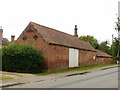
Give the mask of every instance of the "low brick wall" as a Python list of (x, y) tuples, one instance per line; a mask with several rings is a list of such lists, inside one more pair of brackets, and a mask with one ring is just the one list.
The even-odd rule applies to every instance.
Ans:
[(97, 57), (97, 59), (96, 59), (98, 64), (113, 64), (113, 59), (108, 57), (109, 58), (101, 57)]

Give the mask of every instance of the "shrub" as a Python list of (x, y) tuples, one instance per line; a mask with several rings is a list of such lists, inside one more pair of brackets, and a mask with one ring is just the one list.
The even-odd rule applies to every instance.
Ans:
[(22, 45), (12, 44), (10, 45), (6, 46), (8, 47), (3, 47), (2, 50), (2, 70), (5, 71), (19, 72), (30, 73), (40, 73), (42, 71), (42, 67), (44, 62), (44, 58), (42, 53), (40, 52), (42, 51), (39, 51), (31, 46), (26, 45)]

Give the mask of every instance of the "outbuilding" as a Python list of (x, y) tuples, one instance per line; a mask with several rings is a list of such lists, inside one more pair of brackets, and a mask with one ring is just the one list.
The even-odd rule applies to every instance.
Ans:
[(113, 59), (112, 56), (99, 50), (97, 50), (96, 61), (97, 59), (98, 64), (112, 64), (113, 63)]
[(56, 30), (52, 28), (51, 28), (32, 22), (31, 21), (22, 33), (18, 38), (16, 41), (17, 43), (22, 44), (29, 44), (37, 48), (43, 52), (45, 58), (45, 62), (44, 69), (48, 71), (56, 70), (61, 69), (66, 69), (76, 67), (78, 67), (92, 65), (98, 64), (96, 62), (96, 50), (91, 46), (89, 42), (82, 41), (77, 38), (77, 26), (75, 26), (75, 31), (74, 35), (70, 35), (66, 33)]

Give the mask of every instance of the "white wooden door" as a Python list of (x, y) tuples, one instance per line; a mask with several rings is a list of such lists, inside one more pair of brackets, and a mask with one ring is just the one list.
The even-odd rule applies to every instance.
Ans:
[(69, 67), (77, 67), (78, 65), (78, 60), (79, 50), (78, 49), (70, 48), (69, 49)]

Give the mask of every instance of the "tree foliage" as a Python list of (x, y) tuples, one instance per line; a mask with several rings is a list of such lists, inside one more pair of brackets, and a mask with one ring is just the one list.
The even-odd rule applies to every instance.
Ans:
[(120, 50), (119, 46), (120, 40), (118, 38), (114, 38), (113, 43), (111, 46), (113, 55), (114, 58), (119, 60), (120, 60), (119, 57), (120, 59), (120, 56), (117, 55), (120, 55), (120, 52), (118, 52), (118, 49), (120, 51)]
[(94, 38), (94, 36), (80, 36), (79, 39), (85, 41), (89, 41), (92, 46), (96, 49), (98, 49), (99, 45), (97, 39)]
[(116, 30), (118, 31), (118, 38), (115, 38), (112, 46), (114, 51), (113, 54), (114, 52), (114, 56), (116, 60), (120, 60), (120, 17), (117, 18), (118, 22), (117, 20), (115, 29)]
[(99, 46), (99, 50), (100, 50), (106, 53), (111, 54), (112, 54), (111, 49), (111, 45), (110, 47), (108, 41), (104, 41), (100, 43)]
[(117, 18), (118, 21), (114, 23), (116, 23), (116, 25), (115, 30), (120, 31), (120, 18)]

